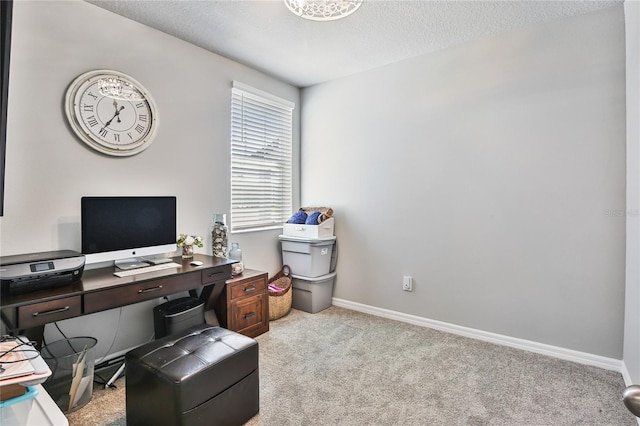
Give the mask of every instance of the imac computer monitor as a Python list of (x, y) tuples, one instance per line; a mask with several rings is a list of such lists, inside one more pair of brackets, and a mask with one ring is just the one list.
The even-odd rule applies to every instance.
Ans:
[(115, 261), (116, 266), (127, 270), (134, 264), (143, 265), (146, 260), (153, 264), (155, 260), (166, 259), (165, 254), (176, 251), (176, 223), (177, 217), (176, 196), (124, 196), (120, 197), (108, 196), (93, 196), (81, 198), (81, 247), (87, 264), (111, 261)]

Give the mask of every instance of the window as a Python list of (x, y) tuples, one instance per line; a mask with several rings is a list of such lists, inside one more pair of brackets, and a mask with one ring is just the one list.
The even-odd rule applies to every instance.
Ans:
[(232, 91), (231, 114), (231, 213), (230, 228), (231, 232), (271, 229), (279, 227), (290, 217), (292, 210), (292, 112), (295, 105), (290, 102), (234, 81)]

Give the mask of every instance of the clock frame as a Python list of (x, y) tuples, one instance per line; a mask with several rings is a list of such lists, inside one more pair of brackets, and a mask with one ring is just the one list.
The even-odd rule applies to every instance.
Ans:
[(114, 156), (130, 156), (140, 153), (152, 143), (156, 135), (158, 124), (157, 106), (149, 93), (138, 81), (123, 73), (111, 70), (94, 70), (79, 75), (68, 87), (65, 97), (65, 111), (68, 122), (76, 136), (92, 148), (102, 153)]

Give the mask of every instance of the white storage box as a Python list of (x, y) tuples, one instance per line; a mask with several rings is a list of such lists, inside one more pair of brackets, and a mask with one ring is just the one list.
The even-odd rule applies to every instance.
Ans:
[(332, 217), (317, 225), (283, 223), (283, 235), (301, 238), (322, 238), (334, 236), (334, 218)]
[(298, 275), (312, 278), (328, 274), (330, 270), (333, 248), (335, 243), (336, 237), (320, 239), (303, 239), (279, 235), (282, 246), (282, 250), (283, 264), (289, 266), (293, 275)]
[(4, 426), (15, 425), (26, 425), (27, 423), (34, 399), (38, 395), (38, 390), (34, 387), (28, 386), (24, 395), (13, 398), (0, 402), (0, 424)]
[(292, 275), (292, 308), (311, 313), (316, 313), (328, 308), (332, 305), (332, 296), (335, 276), (336, 272), (319, 277), (313, 278)]
[(27, 394), (0, 403), (0, 425), (5, 426), (22, 426), (27, 425), (50, 426), (68, 426), (68, 421), (66, 417), (47, 393), (41, 384), (34, 386), (27, 386)]

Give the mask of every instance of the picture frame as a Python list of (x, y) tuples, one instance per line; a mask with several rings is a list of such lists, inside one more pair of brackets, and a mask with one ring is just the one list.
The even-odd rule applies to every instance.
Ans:
[(4, 216), (4, 199), (5, 177), (6, 151), (7, 120), (9, 79), (10, 57), (11, 43), (13, 0), (1, 0), (0, 5), (0, 79), (0, 216)]

